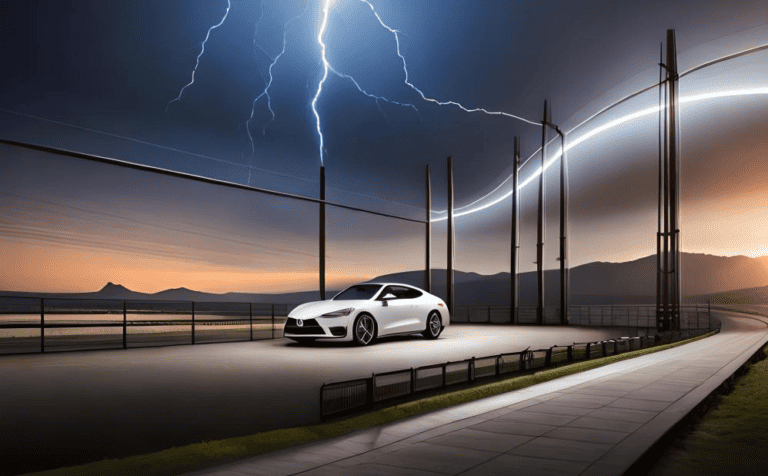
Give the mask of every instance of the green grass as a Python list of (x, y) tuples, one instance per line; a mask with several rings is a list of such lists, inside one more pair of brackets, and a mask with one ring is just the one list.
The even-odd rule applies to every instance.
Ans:
[[(730, 393), (714, 397), (716, 406), (704, 415), (702, 419), (683, 431), (646, 474), (683, 476), (692, 475), (768, 475), (768, 359), (748, 366), (748, 372), (737, 380)], [(762, 351), (768, 353), (768, 345)]]
[(205, 442), (167, 449), (162, 451), (119, 459), (109, 459), (83, 465), (35, 473), (39, 475), (87, 476), (94, 475), (130, 476), (138, 474), (149, 476), (170, 476), (218, 465), (288, 447), (344, 435), (354, 431), (391, 422), (448, 407), (504, 393), (617, 362), (675, 347), (710, 336), (710, 334), (675, 343), (577, 363), (524, 375), (401, 404), (361, 415), (327, 423), (295, 428), (275, 430), (242, 437)]

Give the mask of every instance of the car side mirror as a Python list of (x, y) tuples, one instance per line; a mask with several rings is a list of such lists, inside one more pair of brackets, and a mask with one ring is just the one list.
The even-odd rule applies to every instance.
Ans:
[(391, 293), (388, 293), (381, 298), (383, 302), (382, 306), (388, 306), (388, 301), (393, 299), (397, 299), (395, 295)]

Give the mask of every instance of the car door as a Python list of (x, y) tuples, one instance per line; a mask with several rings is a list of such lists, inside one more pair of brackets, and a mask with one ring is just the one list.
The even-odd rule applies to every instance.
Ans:
[(404, 304), (404, 308), (407, 306), (407, 310), (403, 309), (407, 314), (406, 320), (409, 331), (418, 332), (425, 330), (428, 311), (424, 305), (423, 300), (423, 293), (417, 289), (408, 287), (403, 293), (402, 297)]
[[(380, 295), (379, 300), (382, 301), (381, 318), (379, 323), (380, 329), (380, 335), (417, 331), (423, 330), (419, 319), (414, 314), (414, 300), (410, 288), (394, 285), (390, 285), (385, 288)], [(396, 298), (387, 300), (382, 299), (388, 294), (392, 294)]]

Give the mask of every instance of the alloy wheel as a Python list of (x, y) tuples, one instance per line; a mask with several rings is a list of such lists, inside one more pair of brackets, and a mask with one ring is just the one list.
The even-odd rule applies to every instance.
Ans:
[(442, 324), (440, 316), (438, 313), (433, 311), (433, 312), (429, 314), (427, 321), (427, 328), (423, 334), (426, 338), (431, 339), (436, 339), (442, 331)]
[(357, 341), (363, 345), (368, 345), (372, 341), (374, 334), (375, 328), (375, 324), (372, 317), (366, 315), (362, 315), (358, 320), (357, 324), (355, 328), (355, 334)]

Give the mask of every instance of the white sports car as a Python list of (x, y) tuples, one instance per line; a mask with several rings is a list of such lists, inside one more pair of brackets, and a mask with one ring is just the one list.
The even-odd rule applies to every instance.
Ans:
[(329, 300), (306, 303), (295, 308), (289, 315), (284, 327), (284, 336), (300, 343), (313, 341), (317, 339), (334, 339), (342, 341), (354, 341), (360, 345), (368, 345), (378, 337), (400, 334), (410, 334), (419, 333), (428, 339), (436, 339), (445, 327), (450, 324), (450, 316), (445, 302), (436, 296), (413, 286), (395, 283), (364, 283), (351, 286)]

